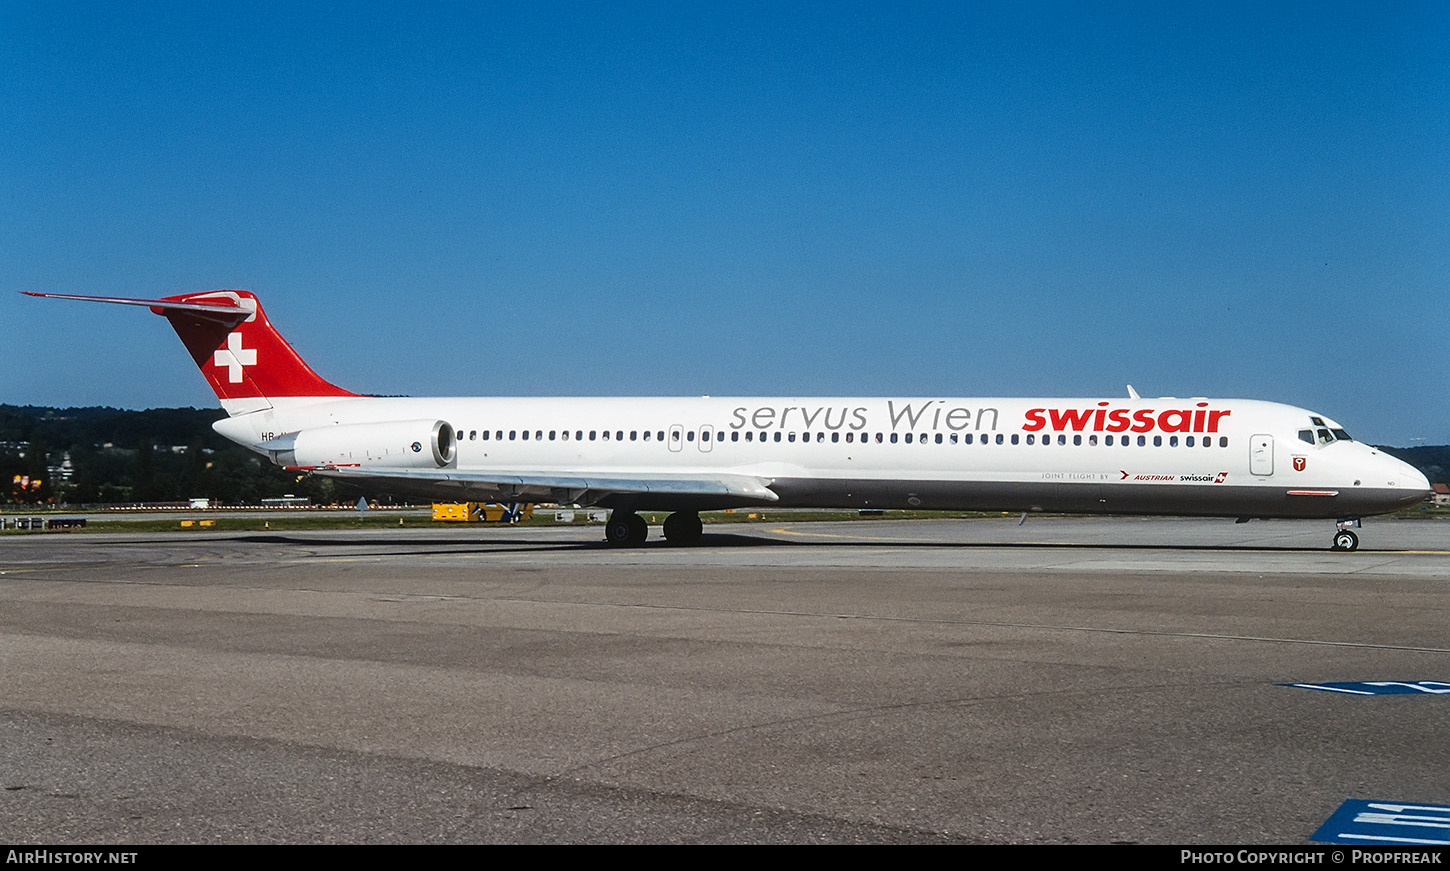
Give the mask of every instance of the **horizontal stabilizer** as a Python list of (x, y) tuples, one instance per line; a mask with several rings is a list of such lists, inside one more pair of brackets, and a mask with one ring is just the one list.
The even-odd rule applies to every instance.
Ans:
[(224, 297), (212, 297), (216, 302), (181, 302), (173, 300), (112, 297), (46, 293), (22, 291), (24, 295), (45, 298), (73, 300), (149, 307), (156, 314), (164, 315), (175, 312), (184, 312), (230, 326), (240, 323), (255, 314), (255, 307), (248, 308), (231, 299)]

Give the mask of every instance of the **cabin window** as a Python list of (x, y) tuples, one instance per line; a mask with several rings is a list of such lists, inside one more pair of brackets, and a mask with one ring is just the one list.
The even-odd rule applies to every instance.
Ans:
[(1195, 437), (1190, 435), (1190, 436), (1185, 437), (1185, 447), (1195, 447)]
[(597, 436), (597, 431), (590, 430), (587, 438), (591, 441), (595, 441)]
[(792, 432), (788, 434), (787, 441), (793, 444), (796, 440), (796, 433)]
[(1137, 445), (1141, 447), (1147, 445), (1146, 436), (1139, 435), (1137, 439)]
[(630, 441), (638, 441), (638, 431), (630, 431)]
[(1104, 438), (1104, 446), (1114, 446), (1114, 435), (1106, 435)]
[(1226, 448), (1229, 444), (1229, 439), (1225, 435), (1220, 438), (1219, 447)]
[(964, 444), (972, 444), (974, 439), (973, 434), (969, 433), (965, 433), (962, 437)]
[(738, 442), (740, 434), (738, 431), (732, 431), (731, 434), (731, 442)]
[(1035, 435), (1033, 434), (1028, 434), (1026, 437), (1026, 444), (1031, 445), (1036, 444)]
[(550, 441), (556, 440), (556, 431), (551, 430), (548, 437)]
[(509, 431), (509, 440), (515, 440), (517, 435), (517, 431)]
[(1153, 438), (1153, 445), (1156, 447), (1162, 447), (1162, 435), (1155, 435)]
[(1174, 447), (1178, 446), (1178, 437), (1175, 435), (1169, 437), (1169, 446)]
[(778, 431), (774, 433), (774, 441), (778, 443), (782, 441), (782, 433)]
[(1082, 439), (1081, 435), (1074, 435), (1073, 440), (1074, 446), (1082, 446)]
[(898, 434), (892, 433), (890, 436), (891, 443), (898, 443)]
[(1094, 434), (1089, 437), (1089, 446), (1096, 446), (1098, 443), (1098, 436)]

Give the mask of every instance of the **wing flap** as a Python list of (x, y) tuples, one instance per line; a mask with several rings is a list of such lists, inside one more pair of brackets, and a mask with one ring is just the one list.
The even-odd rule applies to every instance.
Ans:
[(730, 474), (691, 476), (640, 474), (635, 475), (517, 471), (463, 471), (448, 469), (394, 469), (335, 467), (319, 467), (308, 471), (338, 479), (395, 483), (446, 491), (450, 489), (496, 491), (511, 496), (546, 493), (553, 501), (569, 503), (597, 503), (610, 496), (679, 497), (697, 499), (720, 498), (752, 503), (773, 503), (779, 498), (761, 478)]

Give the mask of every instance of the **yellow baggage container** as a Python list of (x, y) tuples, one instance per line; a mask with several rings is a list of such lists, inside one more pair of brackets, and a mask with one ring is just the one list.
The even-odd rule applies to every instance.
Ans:
[(433, 503), (432, 519), (436, 521), (451, 522), (503, 522), (512, 523), (532, 518), (533, 503), (509, 503), (508, 504), (467, 502), (464, 503)]
[(473, 522), (479, 520), (480, 503), (474, 502), (467, 502), (463, 503), (432, 503), (432, 521)]

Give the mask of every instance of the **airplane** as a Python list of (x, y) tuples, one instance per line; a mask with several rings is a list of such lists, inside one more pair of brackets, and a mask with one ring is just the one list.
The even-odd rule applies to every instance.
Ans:
[(1352, 439), (1343, 427), (1317, 412), (1263, 400), (1142, 398), (1129, 386), (1129, 399), (885, 397), (787, 398), (427, 398), (362, 396), (318, 376), (272, 326), (253, 292), (222, 290), (146, 299), (24, 292), (32, 296), (147, 307), (170, 322), (229, 416), (213, 424), (216, 431), (284, 468), (439, 501), (546, 502), (608, 508), (605, 541), (616, 546), (641, 546), (649, 535), (642, 511), (670, 512), (661, 532), (669, 542), (689, 544), (701, 539), (700, 511), (763, 506), (835, 509), (923, 509), (1215, 517), (1336, 519), (1331, 550), (1355, 551), (1361, 519), (1421, 502), (1431, 491), (1426, 477), (1408, 464)]

